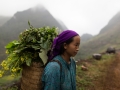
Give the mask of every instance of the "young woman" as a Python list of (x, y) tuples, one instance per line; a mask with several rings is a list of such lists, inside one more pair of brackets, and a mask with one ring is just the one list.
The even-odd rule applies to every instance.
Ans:
[[(44, 70), (43, 77), (42, 75), (43, 90), (76, 90), (76, 66), (75, 61), (71, 58), (74, 57), (76, 55), (79, 49), (80, 41), (80, 37), (75, 31), (69, 30), (65, 30), (54, 39), (53, 44), (51, 50), (48, 54), (48, 58), (49, 62), (46, 66)], [(55, 60), (51, 62), (50, 62), (51, 60)]]

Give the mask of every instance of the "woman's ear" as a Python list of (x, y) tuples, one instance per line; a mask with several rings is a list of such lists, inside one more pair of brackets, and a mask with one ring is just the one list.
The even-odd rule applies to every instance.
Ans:
[(64, 49), (67, 49), (67, 44), (66, 43), (62, 44), (64, 45)]

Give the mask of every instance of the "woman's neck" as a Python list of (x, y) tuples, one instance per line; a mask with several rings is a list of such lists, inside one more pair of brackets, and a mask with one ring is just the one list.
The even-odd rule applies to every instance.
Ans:
[(70, 63), (70, 56), (64, 53), (61, 55), (64, 60), (68, 63)]

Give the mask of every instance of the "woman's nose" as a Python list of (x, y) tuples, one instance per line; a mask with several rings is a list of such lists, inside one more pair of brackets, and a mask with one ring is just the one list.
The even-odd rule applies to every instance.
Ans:
[(79, 47), (75, 50), (78, 51), (79, 51), (80, 48)]

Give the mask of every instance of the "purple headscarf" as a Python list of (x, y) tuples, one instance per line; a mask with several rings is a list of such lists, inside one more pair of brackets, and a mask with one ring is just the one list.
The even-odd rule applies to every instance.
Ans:
[(75, 31), (71, 30), (67, 30), (63, 31), (60, 35), (59, 33), (58, 37), (55, 38), (52, 44), (51, 50), (48, 52), (48, 60), (51, 60), (56, 56), (60, 54), (60, 48), (63, 43), (73, 37), (78, 35)]

